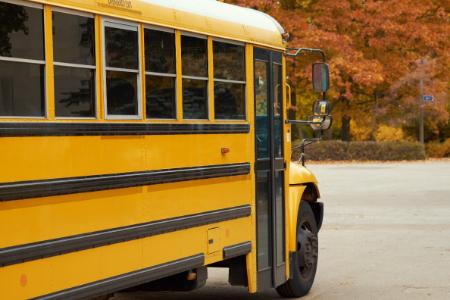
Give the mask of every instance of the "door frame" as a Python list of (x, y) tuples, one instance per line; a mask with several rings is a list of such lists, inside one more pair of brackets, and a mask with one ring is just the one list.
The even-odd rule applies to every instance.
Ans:
[[(257, 289), (262, 290), (279, 286), (287, 280), (286, 275), (286, 238), (285, 225), (286, 221), (285, 210), (285, 180), (286, 168), (284, 148), (284, 109), (283, 92), (281, 89), (281, 96), (279, 100), (281, 106), (279, 111), (281, 118), (281, 134), (280, 138), (281, 148), (281, 157), (276, 157), (275, 152), (275, 141), (274, 102), (275, 98), (274, 81), (274, 64), (280, 65), (280, 88), (283, 89), (283, 60), (281, 52), (260, 48), (254, 47), (253, 58), (253, 80), (256, 81), (256, 61), (264, 61), (268, 67), (267, 73), (268, 111), (268, 135), (270, 135), (269, 152), (269, 158), (270, 168), (268, 171), (270, 178), (270, 188), (268, 196), (269, 212), (270, 220), (268, 220), (270, 231), (268, 232), (269, 246), (268, 253), (270, 266), (260, 270), (258, 264), (258, 233), (261, 229), (258, 223), (258, 200), (256, 197), (256, 221), (257, 271)], [(281, 172), (283, 180), (281, 186), (282, 195), (281, 202), (281, 211), (282, 222), (277, 222), (277, 212), (280, 208), (276, 206), (276, 172)], [(254, 89), (254, 102), (255, 108), (254, 112), (255, 136), (255, 190), (257, 184), (258, 169), (261, 173), (268, 169), (263, 168), (257, 169), (258, 162), (257, 149), (258, 145), (256, 140), (257, 136), (256, 107), (256, 83)], [(281, 254), (277, 246), (277, 243), (281, 243)], [(258, 198), (257, 189), (254, 195)], [(279, 237), (280, 229), (282, 234)]]

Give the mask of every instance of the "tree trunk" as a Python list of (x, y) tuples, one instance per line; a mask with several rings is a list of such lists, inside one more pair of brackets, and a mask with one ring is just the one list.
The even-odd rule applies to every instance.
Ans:
[(342, 117), (341, 137), (341, 139), (344, 141), (349, 141), (351, 140), (350, 129), (350, 125), (351, 117), (344, 115)]

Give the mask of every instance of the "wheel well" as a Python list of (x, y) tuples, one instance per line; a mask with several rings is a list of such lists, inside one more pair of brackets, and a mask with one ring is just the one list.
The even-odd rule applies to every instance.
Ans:
[(303, 200), (309, 202), (316, 202), (318, 198), (318, 192), (316, 186), (312, 183), (308, 183), (307, 182), (305, 191), (303, 192), (301, 200)]
[(316, 186), (312, 183), (308, 183), (307, 182), (305, 191), (303, 192), (301, 200), (309, 203), (312, 210), (314, 214), (318, 230), (321, 228), (323, 220), (323, 204), (316, 201), (319, 197), (318, 191)]

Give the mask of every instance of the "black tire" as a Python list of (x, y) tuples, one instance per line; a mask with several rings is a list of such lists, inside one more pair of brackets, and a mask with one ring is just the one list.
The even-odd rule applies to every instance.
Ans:
[(309, 203), (305, 201), (301, 201), (299, 214), (297, 222), (297, 250), (291, 261), (291, 270), (292, 278), (282, 285), (276, 288), (277, 291), (280, 296), (286, 298), (295, 298), (305, 296), (310, 290), (313, 284), (317, 268), (318, 258), (318, 234), (317, 223), (313, 212)]

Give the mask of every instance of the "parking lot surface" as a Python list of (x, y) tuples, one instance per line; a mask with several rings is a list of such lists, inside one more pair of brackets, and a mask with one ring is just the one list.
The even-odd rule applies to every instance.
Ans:
[[(439, 161), (403, 163), (324, 164), (308, 165), (318, 178), (325, 208), (324, 224), (319, 235), (319, 265), (315, 283), (309, 295), (301, 299), (450, 299), (450, 161)], [(249, 296), (245, 288), (229, 286), (227, 282), (227, 271), (219, 269), (211, 269), (206, 287), (190, 293), (151, 293), (147, 292), (119, 293), (114, 296), (113, 300), (150, 299), (167, 300), (178, 299), (182, 300), (233, 299), (279, 299), (274, 290)]]

